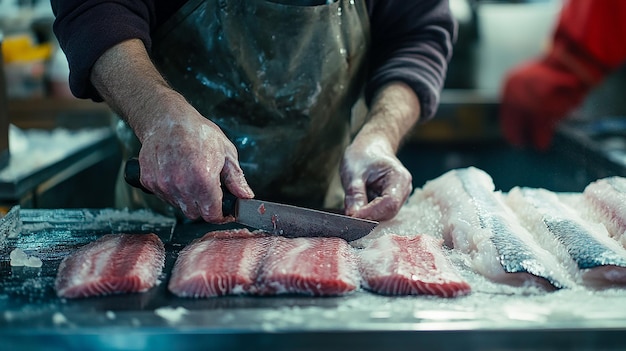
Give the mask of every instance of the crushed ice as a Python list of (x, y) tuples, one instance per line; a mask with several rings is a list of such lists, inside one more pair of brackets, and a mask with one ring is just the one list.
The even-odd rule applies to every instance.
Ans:
[(21, 266), (32, 267), (37, 268), (42, 267), (42, 262), (40, 258), (34, 256), (30, 256), (25, 253), (22, 249), (18, 248), (12, 250), (10, 254), (10, 266)]
[(168, 306), (169, 307), (164, 307), (155, 309), (154, 313), (164, 319), (171, 323), (177, 323), (181, 321), (184, 315), (188, 314), (188, 310), (182, 307), (173, 308)]

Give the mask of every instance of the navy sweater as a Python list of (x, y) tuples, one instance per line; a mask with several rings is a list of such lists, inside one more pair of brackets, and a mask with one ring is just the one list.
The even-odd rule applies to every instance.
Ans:
[[(392, 81), (402, 81), (411, 86), (420, 99), (423, 120), (430, 118), (436, 110), (444, 80), (448, 62), (452, 54), (452, 43), (456, 34), (456, 27), (447, 0), (366, 0), (371, 27), (371, 46), (370, 67), (365, 91), (368, 104), (378, 88)], [(70, 70), (70, 86), (74, 95), (80, 98), (89, 98), (95, 101), (103, 101), (89, 80), (91, 68), (95, 62), (107, 49), (125, 40), (137, 38), (142, 40), (150, 53), (151, 34), (179, 8), (184, 4), (186, 0), (51, 0), (52, 8), (56, 18), (53, 28), (61, 46), (68, 59)]]

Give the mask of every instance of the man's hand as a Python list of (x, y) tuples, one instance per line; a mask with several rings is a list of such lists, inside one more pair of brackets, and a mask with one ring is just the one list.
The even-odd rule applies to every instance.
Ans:
[(247, 183), (239, 164), (236, 148), (216, 125), (204, 117), (179, 94), (169, 87), (151, 62), (141, 40), (129, 40), (115, 46), (104, 53), (93, 67), (91, 78), (92, 82), (104, 99), (132, 128), (142, 145), (139, 155), (142, 186), (179, 209), (190, 219), (201, 218), (208, 222), (217, 223), (228, 221), (233, 218), (225, 218), (222, 212), (222, 185), (238, 198), (252, 198), (254, 194)]
[(382, 88), (373, 101), (367, 122), (359, 132), (349, 147), (345, 151), (340, 170), (341, 179), (345, 192), (345, 211), (347, 215), (356, 217), (382, 221), (391, 219), (396, 215), (412, 191), (412, 176), (395, 155), (404, 136), (419, 119), (420, 109), (419, 101), (411, 88), (402, 83), (392, 83)]
[(386, 139), (380, 138), (376, 140), (369, 140), (365, 143), (353, 144), (346, 150), (340, 169), (342, 181), (346, 193), (345, 200), (346, 215), (375, 220), (389, 220), (395, 216), (410, 194), (412, 187), (412, 176), (397, 158), (393, 150)]
[(152, 133), (144, 137), (139, 157), (141, 168), (141, 180), (142, 185), (170, 204), (180, 209), (187, 218), (194, 219), (201, 218), (208, 222), (217, 223), (230, 221), (234, 218), (226, 218), (222, 212), (222, 184), (238, 198), (252, 198), (254, 195), (247, 183), (238, 162), (237, 150), (217, 126), (193, 110), (191, 116), (182, 116), (166, 124), (153, 129)]

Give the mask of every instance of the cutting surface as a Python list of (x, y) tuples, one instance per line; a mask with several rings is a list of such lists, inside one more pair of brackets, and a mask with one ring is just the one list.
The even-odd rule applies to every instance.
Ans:
[[(458, 350), (535, 349), (623, 349), (622, 334), (626, 328), (626, 289), (589, 290), (581, 287), (548, 293), (490, 283), (481, 277), (463, 269), (463, 276), (472, 285), (473, 291), (469, 296), (451, 299), (423, 296), (401, 297), (378, 296), (362, 290), (344, 297), (318, 298), (295, 296), (255, 297), (236, 296), (205, 299), (179, 299), (167, 291), (166, 283), (178, 252), (190, 241), (211, 230), (233, 227), (204, 224), (175, 224), (169, 219), (147, 213), (140, 214), (111, 210), (21, 210), (23, 224), (17, 237), (9, 239), (0, 256), (0, 340), (20, 346), (52, 341), (70, 349), (89, 343), (93, 349), (115, 349), (124, 340), (133, 340), (153, 349), (170, 349), (173, 343), (186, 350), (202, 340), (223, 350), (245, 349), (249, 342), (258, 342), (273, 350), (308, 349), (346, 349), (346, 345), (365, 350), (386, 348), (393, 344), (396, 349), (409, 348), (417, 342), (432, 346), (429, 350)], [(76, 248), (105, 233), (131, 231), (155, 231), (163, 233), (174, 231), (173, 240), (166, 242), (167, 258), (160, 285), (145, 293), (70, 300), (56, 298), (53, 286), (57, 267), (63, 257)], [(43, 260), (42, 268), (10, 266), (9, 253), (17, 247)], [(414, 215), (405, 211), (399, 215), (398, 220)], [(460, 264), (452, 254), (453, 262)]]

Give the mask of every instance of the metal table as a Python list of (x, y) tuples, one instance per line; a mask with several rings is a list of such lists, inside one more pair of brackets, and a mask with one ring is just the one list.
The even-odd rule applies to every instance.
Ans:
[[(22, 225), (8, 234), (17, 237), (9, 238), (0, 255), (0, 344), (9, 349), (95, 350), (134, 349), (169, 350), (241, 350), (260, 349), (283, 350), (544, 350), (623, 350), (626, 346), (623, 336), (626, 330), (626, 289), (617, 288), (599, 291), (577, 288), (548, 293), (493, 284), (468, 271), (462, 273), (474, 288), (469, 296), (451, 299), (423, 296), (398, 297), (380, 296), (362, 290), (344, 297), (318, 298), (299, 296), (252, 297), (238, 296), (203, 299), (182, 299), (169, 293), (166, 287), (170, 272), (178, 251), (193, 239), (211, 230), (235, 227), (193, 223), (174, 224), (173, 220), (146, 212), (139, 213), (106, 209), (46, 210), (23, 210), (19, 210)], [(105, 233), (125, 231), (173, 231), (172, 239), (166, 244), (167, 258), (160, 285), (145, 293), (70, 300), (56, 298), (53, 286), (56, 270), (61, 259), (75, 248)], [(17, 247), (44, 260), (42, 268), (10, 267), (9, 252)]]

